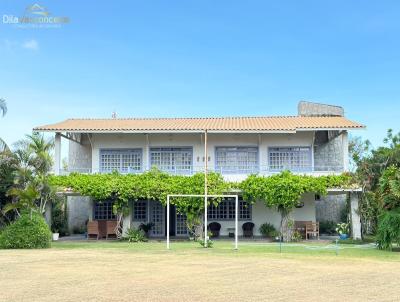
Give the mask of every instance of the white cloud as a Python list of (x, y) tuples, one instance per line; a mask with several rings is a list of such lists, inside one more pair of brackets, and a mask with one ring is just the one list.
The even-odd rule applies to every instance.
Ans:
[(31, 50), (36, 51), (39, 49), (39, 44), (36, 39), (33, 39), (29, 40), (23, 43), (22, 46), (23, 48)]

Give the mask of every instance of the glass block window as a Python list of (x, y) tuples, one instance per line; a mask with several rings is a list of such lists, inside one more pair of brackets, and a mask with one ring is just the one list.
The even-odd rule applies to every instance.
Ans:
[(258, 147), (216, 147), (216, 171), (223, 173), (252, 173), (258, 171)]
[(111, 201), (104, 201), (100, 202), (96, 202), (94, 205), (94, 220), (114, 220), (116, 219), (116, 215), (113, 212), (113, 202)]
[[(208, 211), (207, 215), (208, 219), (215, 220), (235, 220), (235, 199), (227, 198), (223, 200), (216, 206), (212, 204), (208, 206)], [(251, 220), (251, 209), (252, 209), (251, 205), (239, 198), (239, 220)]]
[(176, 215), (176, 235), (178, 236), (187, 235), (188, 233), (188, 231), (186, 221), (186, 215), (182, 214), (181, 214), (177, 212)]
[(275, 147), (273, 148), (269, 148), (269, 169), (272, 171), (280, 171), (284, 170), (297, 171), (308, 171), (312, 169), (311, 154), (311, 147)]
[(135, 201), (133, 207), (133, 212), (134, 220), (139, 221), (146, 221), (147, 219), (147, 201), (145, 200), (138, 200), (140, 201)]
[(119, 150), (100, 150), (100, 171), (104, 173), (109, 173), (115, 171), (122, 173), (127, 173), (140, 172), (142, 168), (142, 149), (121, 149)]
[(151, 166), (155, 166), (162, 171), (173, 173), (186, 174), (191, 173), (192, 169), (193, 156), (193, 152), (192, 148), (177, 148), (150, 148), (150, 160)]

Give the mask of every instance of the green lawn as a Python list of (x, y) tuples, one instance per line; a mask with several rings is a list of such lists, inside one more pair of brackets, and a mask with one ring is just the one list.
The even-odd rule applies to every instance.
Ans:
[(239, 250), (234, 250), (233, 242), (226, 240), (219, 240), (214, 242), (213, 248), (204, 249), (198, 243), (187, 241), (171, 241), (170, 251), (166, 249), (166, 242), (162, 241), (153, 241), (142, 243), (131, 243), (123, 241), (93, 241), (53, 242), (52, 248), (59, 249), (118, 249), (134, 253), (137, 253), (145, 251), (149, 253), (188, 253), (219, 255), (235, 255), (239, 256), (244, 255), (282, 256), (291, 258), (306, 257), (324, 257), (353, 258), (365, 258), (389, 260), (400, 260), (400, 252), (392, 251), (384, 251), (376, 249), (373, 244), (350, 244), (320, 243), (316, 242), (286, 243), (281, 244), (258, 241), (248, 241), (239, 243)]

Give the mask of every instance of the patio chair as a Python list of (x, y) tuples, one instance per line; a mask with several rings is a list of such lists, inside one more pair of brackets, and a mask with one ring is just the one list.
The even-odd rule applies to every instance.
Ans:
[(87, 226), (87, 239), (90, 239), (90, 236), (96, 236), (97, 241), (98, 240), (100, 236), (99, 228), (99, 224), (98, 221), (88, 221)]
[(109, 235), (113, 235), (116, 239), (116, 234), (117, 222), (116, 220), (112, 220), (110, 221), (106, 221), (106, 240), (107, 240)]
[(316, 237), (319, 241), (319, 222), (307, 222), (306, 225), (306, 240), (308, 240), (310, 236), (310, 235)]
[(306, 224), (308, 223), (312, 223), (312, 221), (295, 221), (294, 224), (294, 230), (298, 232), (302, 235), (302, 237), (306, 238)]
[(212, 233), (211, 237), (219, 237), (220, 230), (222, 225), (217, 222), (213, 222), (208, 225), (208, 230)]
[(242, 225), (243, 235), (243, 237), (253, 237), (253, 229), (255, 225), (253, 225), (255, 224), (251, 222), (247, 222)]

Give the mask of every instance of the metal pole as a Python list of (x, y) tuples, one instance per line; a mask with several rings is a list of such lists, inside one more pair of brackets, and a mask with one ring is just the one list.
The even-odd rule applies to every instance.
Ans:
[(208, 199), (207, 195), (208, 191), (207, 180), (208, 158), (207, 147), (207, 130), (205, 130), (204, 149), (204, 158), (205, 156), (204, 163), (204, 208), (205, 206), (204, 215), (205, 215), (204, 220), (205, 225), (204, 226), (204, 247), (207, 248), (208, 246), (207, 239), (208, 241), (207, 226), (207, 222), (208, 224), (207, 217), (207, 211)]
[(169, 233), (170, 225), (170, 197), (168, 194), (167, 199), (167, 248), (169, 251), (170, 247), (170, 231)]
[(238, 248), (238, 197), (236, 194), (235, 201), (235, 250), (239, 249)]

